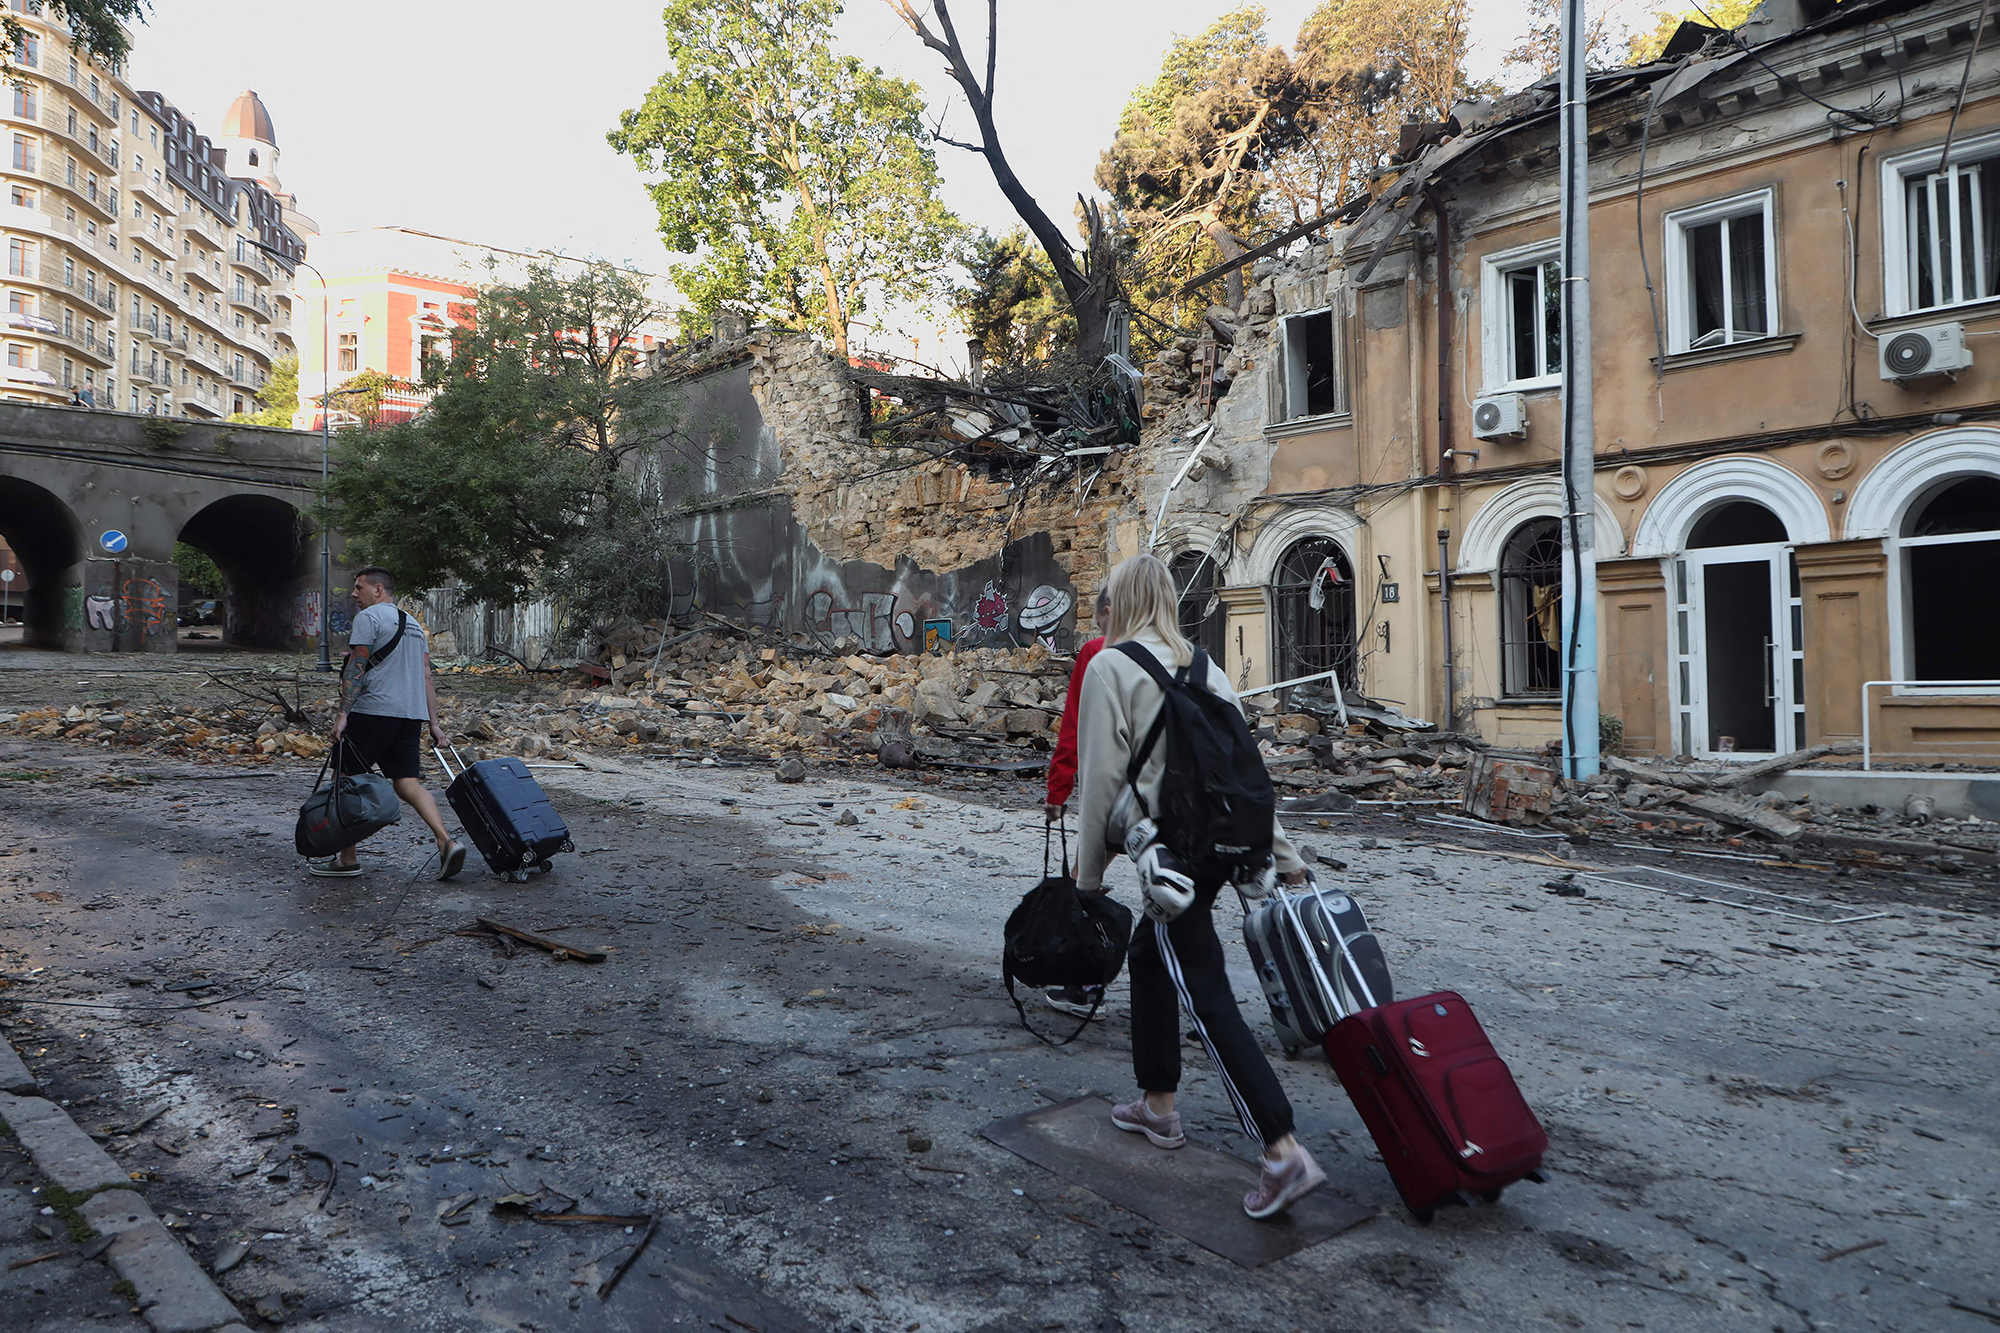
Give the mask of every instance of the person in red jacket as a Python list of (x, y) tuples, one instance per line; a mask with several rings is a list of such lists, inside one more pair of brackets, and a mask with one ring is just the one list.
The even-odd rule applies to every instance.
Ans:
[[(1048, 767), (1045, 822), (1055, 822), (1063, 817), (1075, 785), (1078, 751), (1078, 709), (1084, 675), (1091, 661), (1106, 643), (1100, 636), (1081, 645), (1071, 674), (1058, 740)], [(1101, 987), (1066, 987), (1047, 990), (1046, 999), (1054, 1009), (1080, 1017), (1091, 1015), (1102, 1018)], [(1108, 591), (1100, 590), (1093, 609), (1093, 621), (1100, 626), (1106, 622), (1109, 609)]]

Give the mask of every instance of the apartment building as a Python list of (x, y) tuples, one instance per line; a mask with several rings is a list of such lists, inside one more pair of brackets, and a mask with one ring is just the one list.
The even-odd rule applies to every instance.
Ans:
[[(1592, 526), (1598, 560), (1601, 700), (1635, 752), (1763, 756), (1863, 735), (1879, 754), (1924, 761), (2000, 759), (2000, 345), (1981, 341), (2000, 332), (2000, 46), (1977, 0), (1773, 0), (1735, 34), (1687, 25), (1658, 65), (1591, 76), (1590, 227), (1597, 463)], [(1167, 495), (1163, 476), (1143, 499), (1186, 590), (1186, 618), (1245, 687), (1336, 669), (1346, 685), (1506, 744), (1537, 745), (1558, 737), (1563, 666), (1560, 328), (1555, 93), (1546, 86), (1497, 103), (1461, 107), (1352, 226), (1330, 229), (1298, 259), (1258, 261), (1244, 304), (1227, 319), (1209, 450), (1231, 463)], [(1144, 544), (1137, 528), (1111, 536), (1120, 551)]]
[(6, 201), (0, 217), (7, 253), (4, 366), (0, 366), (0, 397), (48, 404), (81, 403), (98, 409), (214, 419), (258, 410), (272, 362), (294, 354), (291, 335), (292, 270), (305, 247), (284, 222), (284, 205), (266, 184), (228, 175), (223, 154), (159, 93), (134, 91), (117, 71), (72, 49), (67, 26), (34, 0), (7, 0), (21, 33), (12, 53), (12, 82), (4, 92)]
[[(320, 425), (312, 402), (366, 370), (400, 381), (403, 387), (384, 394), (380, 416), (385, 420), (405, 419), (421, 410), (428, 397), (419, 386), (427, 359), (449, 356), (453, 329), (470, 323), (482, 284), (525, 281), (536, 264), (548, 264), (560, 272), (576, 272), (585, 262), (552, 253), (529, 253), (392, 226), (311, 235), (306, 256), (327, 286), (309, 274), (297, 293), (301, 405), (294, 424), (310, 429)], [(668, 279), (650, 274), (645, 281), (660, 311), (673, 310), (681, 300)], [(641, 335), (642, 351), (671, 343), (676, 327), (664, 314), (660, 324)], [(334, 407), (336, 423), (344, 420), (337, 396)], [(323, 327), (329, 342), (323, 350), (320, 341)]]

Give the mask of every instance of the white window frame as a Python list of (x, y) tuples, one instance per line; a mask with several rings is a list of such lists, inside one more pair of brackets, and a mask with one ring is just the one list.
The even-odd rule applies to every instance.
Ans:
[(1560, 372), (1516, 378), (1510, 365), (1512, 334), (1506, 276), (1511, 271), (1560, 259), (1560, 239), (1552, 239), (1486, 255), (1482, 260), (1481, 334), (1483, 374), (1482, 397), (1500, 393), (1559, 387), (1563, 380)]
[[(1778, 336), (1781, 331), (1779, 297), (1775, 191), (1767, 188), (1667, 213), (1664, 218), (1668, 290), (1669, 353), (1707, 351)], [(1765, 265), (1764, 281), (1768, 328), (1760, 333), (1736, 334), (1698, 348), (1694, 346), (1694, 312), (1695, 286), (1689, 260), (1688, 233), (1691, 228), (1747, 216), (1758, 212), (1763, 218)], [(1731, 304), (1726, 291), (1731, 269), (1728, 258), (1729, 235), (1727, 227), (1723, 228), (1725, 309)]]
[[(1943, 141), (1925, 147), (1883, 158), (1879, 166), (1879, 186), (1884, 284), (1884, 315), (1888, 317), (1955, 310), (2000, 301), (2000, 297), (1986, 297), (1971, 301), (1919, 307), (1912, 303), (1906, 184), (1911, 177), (1939, 173), (1945, 164), (1940, 162)], [(2000, 154), (2000, 129), (1952, 140), (1951, 161), (1954, 166)], [(2000, 207), (2000, 190), (1996, 190), (1994, 204)], [(2000, 264), (2000, 254), (1992, 261)]]
[[(1330, 304), (1313, 309), (1291, 312), (1281, 317), (1282, 358), (1280, 368), (1283, 411), (1273, 414), (1274, 424), (1321, 419), (1330, 421), (1349, 417), (1352, 411), (1348, 348), (1345, 344), (1348, 327), (1340, 305)], [(1292, 332), (1293, 322), (1321, 315), (1330, 316), (1330, 341), (1335, 373), (1336, 405), (1330, 412), (1308, 414), (1302, 406), (1306, 401), (1303, 359), (1295, 354)]]

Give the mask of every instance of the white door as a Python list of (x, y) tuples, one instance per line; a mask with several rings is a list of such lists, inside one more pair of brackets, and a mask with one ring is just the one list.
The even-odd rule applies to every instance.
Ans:
[(1783, 544), (1697, 549), (1671, 559), (1670, 590), (1674, 604), (1669, 628), (1676, 752), (1684, 755), (1764, 757), (1804, 747), (1802, 608), (1794, 556)]

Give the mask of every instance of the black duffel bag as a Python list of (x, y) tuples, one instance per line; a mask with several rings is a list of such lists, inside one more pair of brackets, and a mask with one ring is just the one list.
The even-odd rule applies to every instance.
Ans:
[(400, 821), (401, 804), (389, 779), (371, 774), (335, 776), (331, 784), (322, 786), (330, 764), (331, 751), (318, 776), (312, 794), (300, 808), (295, 831), (295, 848), (302, 857), (322, 857), (332, 855)]
[[(1082, 893), (1069, 873), (1065, 825), (1062, 829), (1062, 861), (1055, 874), (1049, 873), (1049, 831), (1045, 828), (1044, 879), (1025, 895), (1008, 919), (1004, 931), (1003, 980), (1026, 1029), (1049, 1045), (1067, 1045), (1083, 1032), (1103, 1001), (1102, 989), (1117, 977), (1124, 963), (1133, 927), (1131, 911), (1104, 894)], [(1027, 1020), (1025, 1006), (1015, 990), (1016, 979), (1029, 988), (1076, 987), (1100, 988), (1091, 1010), (1072, 1034), (1058, 1043), (1035, 1030)]]

